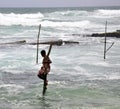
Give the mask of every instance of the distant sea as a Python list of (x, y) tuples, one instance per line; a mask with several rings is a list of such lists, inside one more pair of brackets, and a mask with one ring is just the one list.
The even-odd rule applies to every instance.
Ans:
[[(108, 24), (107, 27), (107, 32), (113, 32), (120, 29), (120, 7), (77, 7), (75, 8), (0, 8), (0, 109), (120, 109), (120, 38), (107, 38), (107, 49), (114, 41), (114, 44), (111, 49), (107, 52), (106, 56), (106, 60), (103, 59), (104, 43), (104, 38), (100, 38), (86, 37), (85, 34), (100, 33), (105, 33), (105, 26), (106, 20)], [(40, 41), (52, 41), (56, 40), (71, 41), (78, 41), (80, 44), (64, 44), (61, 46), (53, 46), (50, 56), (52, 62), (51, 67), (51, 71), (48, 76), (48, 86), (47, 91), (45, 96), (43, 98), (42, 93), (43, 81), (38, 78), (37, 74), (42, 64), (42, 57), (39, 53), (39, 64), (36, 64), (36, 45), (22, 44), (3, 44), (12, 42), (26, 40), (27, 43), (36, 42), (38, 33), (38, 28), (41, 23)], [(39, 45), (39, 52), (44, 49), (48, 51), (49, 45)]]

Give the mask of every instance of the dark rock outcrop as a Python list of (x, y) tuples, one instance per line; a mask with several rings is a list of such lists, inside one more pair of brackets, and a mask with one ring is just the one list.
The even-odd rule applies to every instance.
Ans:
[[(106, 37), (113, 37), (120, 38), (120, 32), (109, 32), (111, 33), (106, 33)], [(105, 33), (95, 33), (90, 36), (92, 37), (105, 37)]]

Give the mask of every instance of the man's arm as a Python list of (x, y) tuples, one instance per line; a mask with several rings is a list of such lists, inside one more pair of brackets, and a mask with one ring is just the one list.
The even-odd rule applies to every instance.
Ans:
[(50, 53), (52, 48), (52, 44), (51, 43), (48, 51), (47, 55), (48, 57)]

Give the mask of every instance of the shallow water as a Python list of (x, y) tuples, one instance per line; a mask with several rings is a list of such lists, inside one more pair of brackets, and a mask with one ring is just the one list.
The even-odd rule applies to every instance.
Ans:
[[(23, 108), (28, 109), (119, 109), (120, 107), (120, 67), (120, 39), (114, 38), (107, 38), (107, 47), (109, 47), (113, 41), (114, 43), (113, 47), (108, 51), (106, 56), (106, 60), (103, 59), (104, 38), (92, 38), (84, 37), (81, 35), (71, 35), (76, 33), (78, 34), (85, 33), (90, 34), (94, 32), (104, 32), (104, 23), (107, 19), (109, 20), (108, 31), (114, 31), (119, 28), (120, 24), (118, 20), (120, 17), (117, 13), (120, 11), (119, 7), (104, 8), (77, 8), (73, 9), (69, 8), (61, 9), (10, 9), (0, 9), (0, 22), (0, 43), (7, 42), (12, 42), (21, 40), (25, 40), (28, 42), (36, 42), (36, 39), (38, 31), (38, 23), (41, 22), (42, 26), (41, 30), (40, 41), (45, 40), (58, 40), (56, 39), (79, 41), (79, 44), (74, 44), (58, 46), (53, 46), (50, 56), (53, 63), (51, 65), (51, 71), (48, 76), (48, 86), (47, 91), (45, 96), (43, 98), (42, 93), (43, 81), (37, 77), (37, 73), (41, 65), (42, 58), (39, 54), (39, 65), (36, 64), (36, 45), (31, 45), (24, 44), (22, 45), (18, 44), (14, 44), (0, 45), (0, 109), (19, 109)], [(48, 45), (40, 45), (39, 51), (43, 49), (48, 50)], [(103, 14), (99, 16), (98, 12)], [(116, 20), (118, 22), (116, 25)]]

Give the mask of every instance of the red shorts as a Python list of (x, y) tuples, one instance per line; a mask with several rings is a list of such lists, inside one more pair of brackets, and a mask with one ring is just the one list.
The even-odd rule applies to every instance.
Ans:
[(47, 74), (50, 72), (50, 67), (49, 67), (45, 70), (44, 66), (43, 68), (42, 66), (41, 69), (39, 71), (37, 76), (42, 79), (45, 79)]

